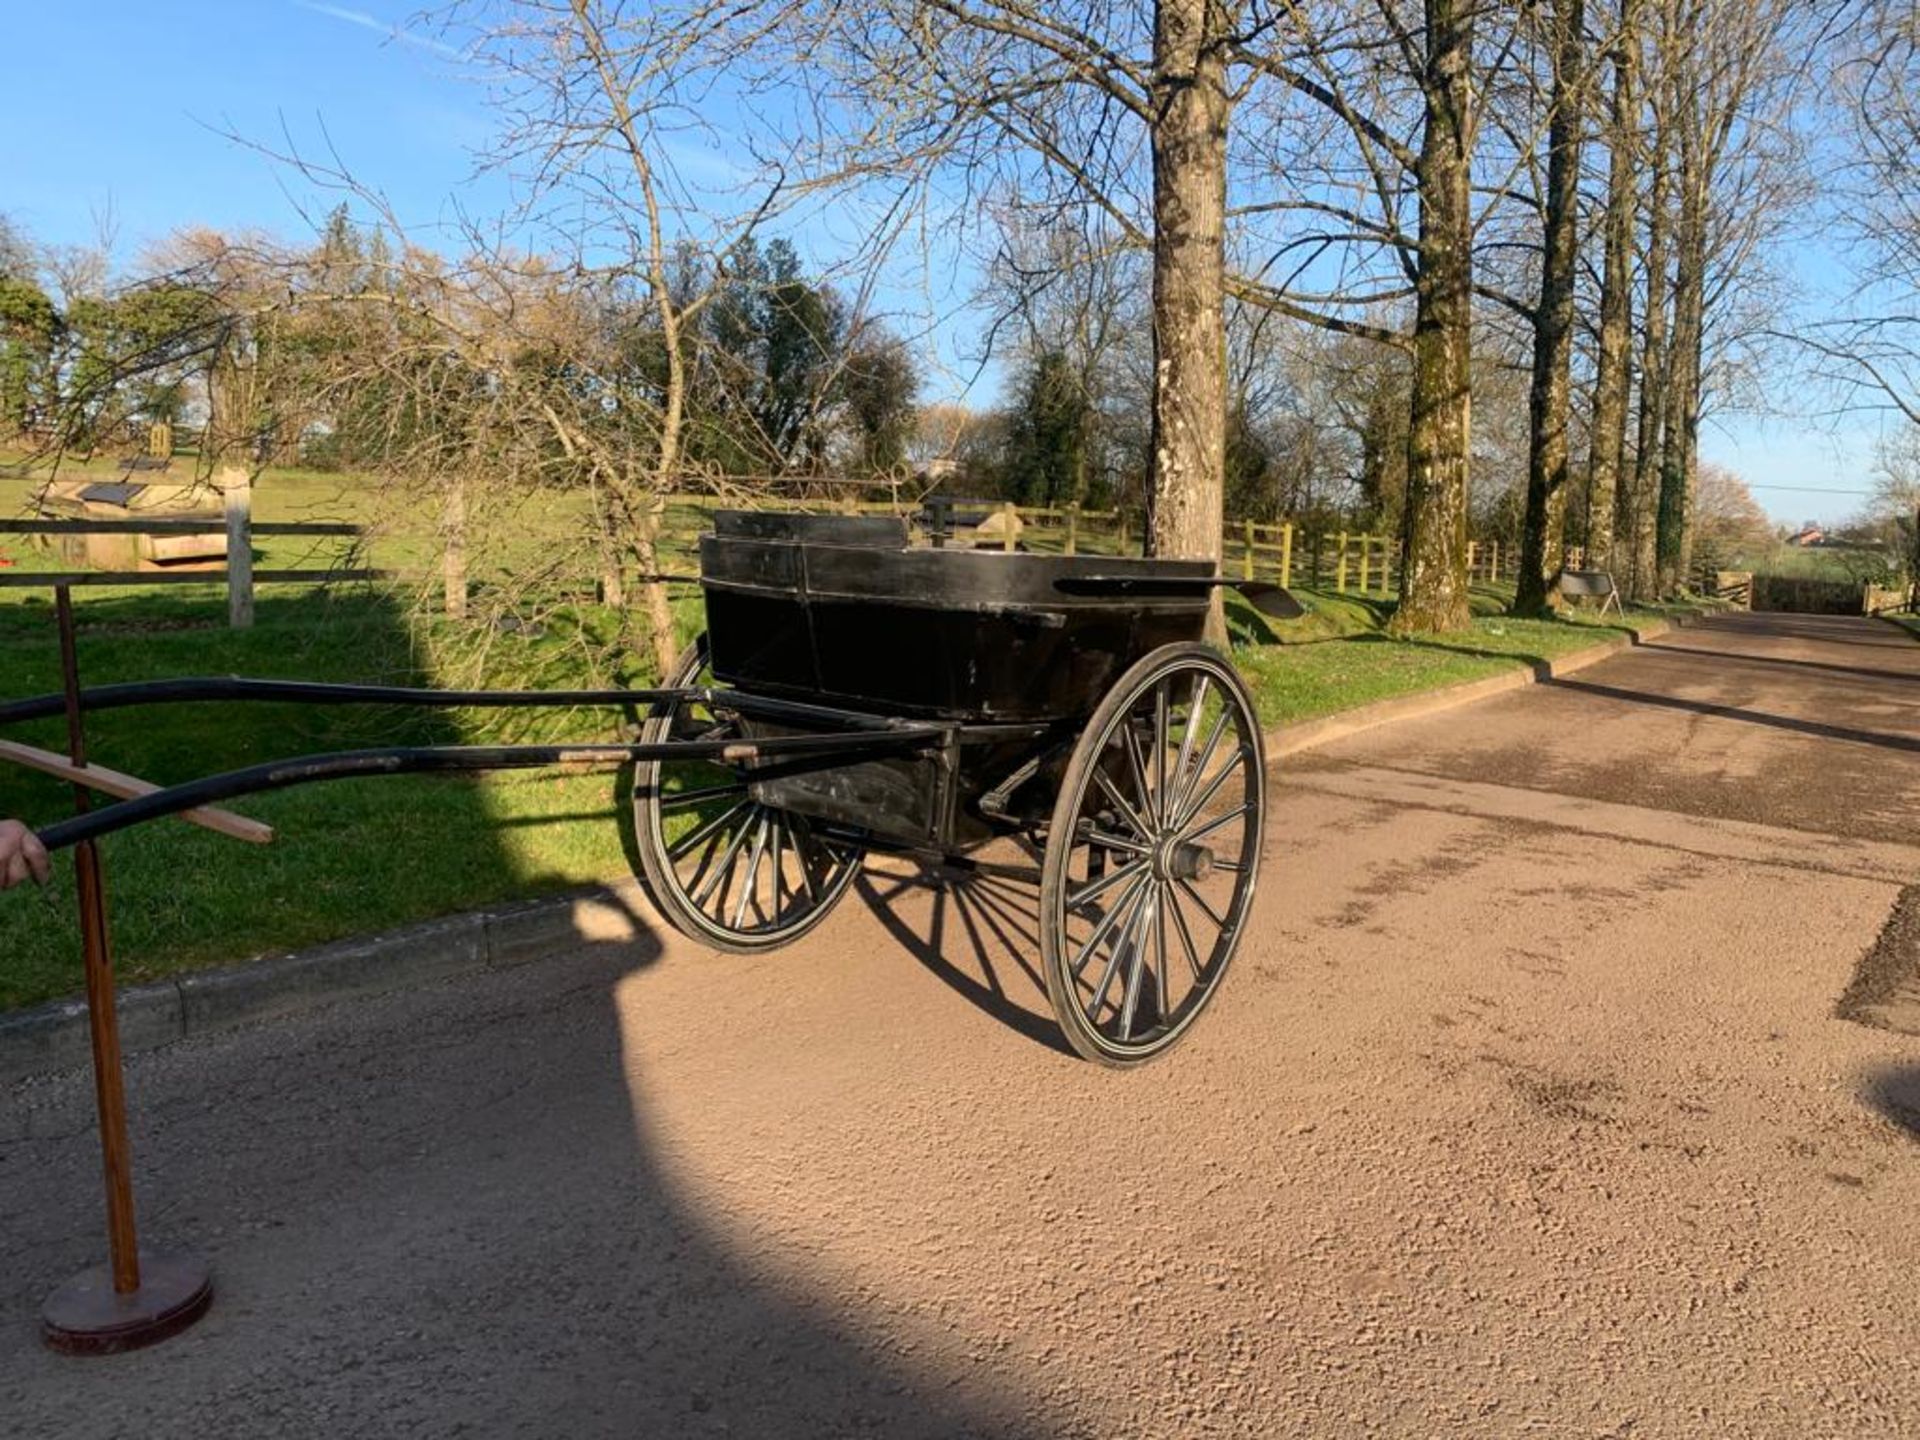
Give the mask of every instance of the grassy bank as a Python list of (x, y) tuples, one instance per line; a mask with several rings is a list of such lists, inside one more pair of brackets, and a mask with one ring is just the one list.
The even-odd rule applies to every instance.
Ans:
[[(245, 846), (173, 820), (134, 828), (104, 841), (121, 970), (132, 981), (566, 887), (624, 869), (612, 775), (523, 772), (464, 779), (409, 776), (331, 783), (252, 797), (236, 807), (277, 827), (280, 839), (269, 847)], [(328, 598), (311, 591), (263, 593), (254, 630), (228, 631), (218, 594), (81, 595), (79, 647), (87, 683), (199, 674), (443, 684), (434, 629), (383, 598), (365, 595)], [(603, 734), (611, 722), (605, 711), (503, 720), (499, 713), (253, 704), (104, 711), (89, 719), (90, 752), (103, 763), (164, 784), (294, 754), (369, 746)], [(0, 900), (0, 1008), (71, 992), (79, 983), (70, 871), (63, 863), (55, 887)], [(59, 676), (50, 604), (37, 598), (0, 606), (0, 671), (9, 697), (56, 690)], [(68, 788), (39, 775), (0, 763), (0, 813), (43, 823), (71, 810)], [(504, 637), (499, 670), (556, 685), (566, 658), (564, 636)], [(53, 723), (8, 727), (7, 737), (61, 750), (64, 729)], [(638, 668), (620, 679), (639, 684), (650, 678)]]
[[(175, 821), (138, 827), (104, 842), (121, 971), (128, 983), (626, 874), (615, 776), (520, 773), (463, 778), (407, 777), (338, 782), (253, 797), (235, 807), (276, 826), (281, 838), (271, 847), (247, 847)], [(88, 683), (210, 673), (444, 685), (443, 636), (432, 620), (387, 597), (267, 589), (253, 631), (228, 631), (219, 590), (82, 592), (80, 649)], [(1269, 724), (1291, 723), (1379, 699), (1472, 679), (1591, 645), (1616, 624), (1514, 621), (1497, 613), (1511, 596), (1493, 588), (1476, 591), (1473, 627), (1457, 635), (1411, 642), (1386, 637), (1384, 599), (1306, 592), (1307, 617), (1271, 624), (1243, 606), (1234, 611), (1237, 655)], [(527, 725), (585, 740), (619, 723), (601, 711), (551, 716), (502, 733), (500, 715), (231, 704), (103, 712), (88, 723), (93, 752), (103, 763), (164, 783), (282, 756), (371, 745), (529, 738)], [(73, 992), (80, 984), (69, 867), (50, 890), (0, 900), (0, 1007), (14, 1007)], [(58, 688), (51, 606), (35, 592), (18, 591), (0, 609), (0, 689), (14, 697)], [(567, 635), (500, 636), (492, 658), (498, 679), (567, 683)], [(70, 810), (66, 787), (11, 766), (0, 766), (0, 812), (42, 824)], [(11, 727), (9, 737), (59, 749), (60, 726)], [(641, 684), (649, 678), (638, 664), (620, 679)]]
[(1296, 723), (1364, 704), (1477, 679), (1580, 650), (1672, 611), (1638, 610), (1601, 620), (1579, 611), (1562, 620), (1520, 620), (1502, 613), (1512, 600), (1511, 586), (1479, 586), (1472, 591), (1473, 622), (1467, 631), (1410, 641), (1391, 638), (1384, 629), (1392, 611), (1389, 599), (1297, 590), (1310, 609), (1302, 620), (1266, 627), (1250, 609), (1235, 615), (1237, 663), (1256, 694), (1263, 719), (1269, 726)]

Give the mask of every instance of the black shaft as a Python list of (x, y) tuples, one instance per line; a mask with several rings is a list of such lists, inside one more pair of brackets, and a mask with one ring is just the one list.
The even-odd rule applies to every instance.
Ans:
[[(388, 704), (446, 708), (503, 708), (527, 706), (623, 707), (648, 705), (675, 698), (679, 691), (655, 689), (519, 691), (448, 691), (423, 688), (221, 677), (193, 677), (87, 687), (80, 696), (82, 710), (91, 711), (162, 703), (216, 701), (287, 701), (311, 704)], [(65, 697), (53, 693), (0, 704), (0, 724), (49, 718), (64, 712)]]
[[(591, 690), (504, 691), (500, 690), (451, 691), (423, 688), (224, 677), (192, 677), (113, 684), (88, 688), (80, 692), (80, 709), (90, 711), (168, 703), (277, 701), (310, 704), (385, 704), (431, 708), (601, 707), (634, 708), (694, 700), (762, 718), (828, 725), (840, 729), (895, 729), (902, 723), (895, 717), (873, 715), (810, 703), (713, 687)], [(65, 697), (54, 693), (0, 704), (0, 725), (50, 718), (65, 711)]]
[(707, 759), (736, 762), (819, 757), (824, 765), (842, 764), (844, 756), (871, 757), (928, 749), (944, 742), (948, 730), (938, 726), (903, 726), (889, 730), (827, 735), (796, 735), (744, 742), (738, 739), (687, 740), (626, 744), (395, 747), (313, 755), (269, 762), (169, 787), (52, 824), (39, 832), (40, 843), (53, 852), (153, 819), (247, 795), (321, 781), (393, 774), (531, 768), (582, 762)]

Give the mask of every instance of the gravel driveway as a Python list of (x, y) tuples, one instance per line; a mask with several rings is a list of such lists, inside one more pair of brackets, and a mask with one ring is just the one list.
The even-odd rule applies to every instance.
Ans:
[(1193, 1436), (1212, 1435), (1883, 1436), (1919, 1434), (1920, 1038), (1833, 1016), (1920, 862), (1920, 648), (1875, 622), (1740, 618), (1686, 631), (1557, 683), (1347, 741), (1282, 767), (1256, 925), (1218, 1005), (1174, 1056), (1132, 1074), (1104, 1072), (1061, 1053), (1032, 972), (1031, 893), (1000, 880), (944, 885), (901, 865), (877, 866), (825, 927), (788, 952), (748, 960), (706, 954), (635, 914), (629, 942), (586, 945), (536, 964), (172, 1047), (129, 1065), (144, 1235), (209, 1251), (220, 1291), (205, 1321), (157, 1350), (91, 1362), (50, 1355), (34, 1339), (40, 1298), (104, 1245), (86, 1077), (28, 1082), (0, 1096), (0, 1436)]

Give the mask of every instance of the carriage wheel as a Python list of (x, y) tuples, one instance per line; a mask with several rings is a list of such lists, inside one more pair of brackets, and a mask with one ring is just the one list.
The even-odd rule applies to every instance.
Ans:
[(1221, 654), (1201, 644), (1177, 644), (1153, 651), (1124, 674), (1093, 714), (1066, 768), (1052, 818), (1042, 871), (1040, 934), (1047, 992), (1066, 1039), (1080, 1055), (1115, 1067), (1141, 1063), (1176, 1044), (1216, 992), (1240, 940), (1257, 879), (1265, 805), (1262, 737), (1245, 684)]
[[(846, 892), (859, 868), (861, 850), (818, 833), (806, 818), (759, 803), (749, 794), (743, 769), (710, 760), (639, 761), (633, 783), (635, 838), (648, 890), (663, 915), (679, 930), (718, 949), (746, 953), (775, 948), (795, 940), (819, 923)], [(642, 744), (673, 740), (734, 738), (740, 735), (739, 723), (698, 702), (662, 704), (654, 709), (641, 729)], [(690, 688), (709, 681), (705, 636), (691, 648), (667, 686)]]

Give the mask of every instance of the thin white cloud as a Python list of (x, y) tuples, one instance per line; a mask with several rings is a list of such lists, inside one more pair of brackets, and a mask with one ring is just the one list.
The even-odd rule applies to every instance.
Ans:
[(300, 8), (373, 32), (404, 44), (426, 49), (451, 58), (462, 58), (459, 49), (432, 38), (412, 33), (395, 24), (389, 24), (366, 12), (327, 3), (322, 0), (294, 0), (294, 4)]

